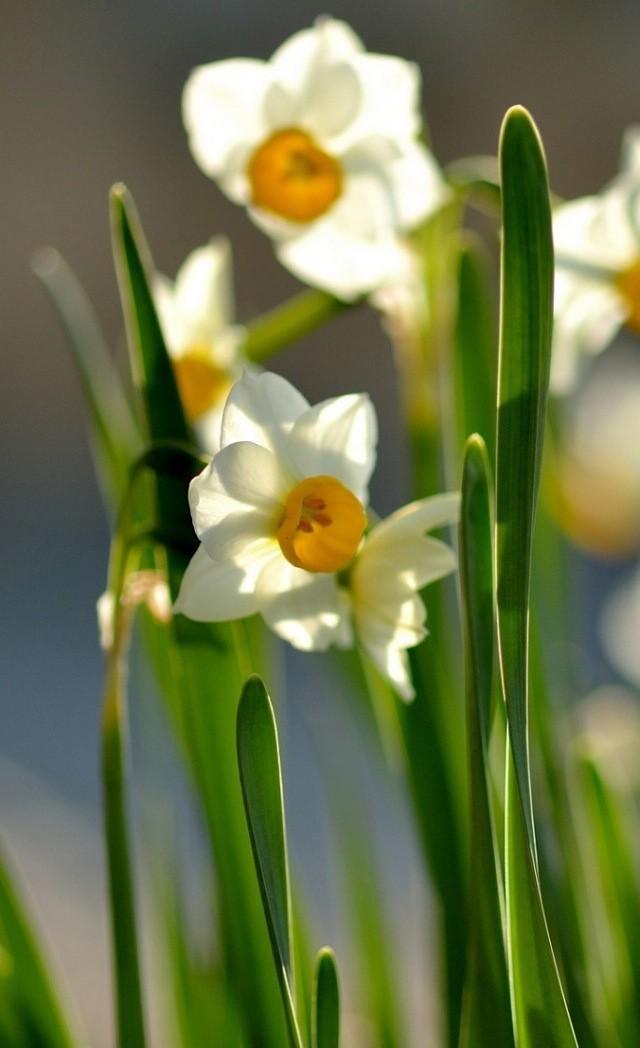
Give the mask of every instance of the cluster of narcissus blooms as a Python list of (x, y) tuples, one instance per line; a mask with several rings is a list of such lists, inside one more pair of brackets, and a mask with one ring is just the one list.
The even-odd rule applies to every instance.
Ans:
[(185, 85), (183, 114), (193, 154), (202, 171), (216, 180), (229, 198), (245, 206), (255, 223), (275, 240), (278, 260), (303, 281), (348, 301), (403, 279), (407, 262), (403, 236), (441, 205), (448, 192), (435, 160), (419, 138), (422, 128), (419, 102), (420, 76), (416, 66), (398, 57), (368, 53), (360, 40), (345, 22), (325, 18), (288, 39), (267, 62), (237, 57), (196, 68)]
[(357, 643), (403, 698), (413, 697), (406, 650), (426, 637), (426, 611), (418, 591), (428, 583), (453, 571), (456, 561), (450, 546), (424, 533), (457, 521), (460, 497), (449, 493), (414, 502), (378, 523), (368, 511), (368, 484), (375, 462), (377, 429), (375, 413), (367, 395), (340, 395), (312, 407), (292, 385), (274, 373), (246, 374), (232, 388), (223, 411), (219, 451), (202, 473), (191, 482), (189, 497), (194, 526), (201, 543), (184, 576), (174, 610), (201, 621), (229, 621), (259, 613), (277, 634), (301, 650), (325, 650), (330, 646), (348, 647)]
[(623, 324), (640, 333), (640, 128), (630, 128), (624, 138), (621, 172), (601, 193), (560, 205), (554, 212), (553, 230), (556, 262), (554, 347), (552, 362), (552, 388), (557, 392), (567, 392), (574, 386), (581, 356), (597, 354), (608, 346)]

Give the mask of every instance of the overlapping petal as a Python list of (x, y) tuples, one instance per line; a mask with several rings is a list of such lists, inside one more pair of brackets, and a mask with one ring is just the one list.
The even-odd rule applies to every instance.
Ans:
[(377, 424), (375, 412), (368, 396), (364, 394), (354, 394), (326, 400), (310, 408), (298, 417), (291, 430), (289, 437), (290, 456), (301, 476), (329, 475), (337, 478), (356, 495), (359, 500), (366, 503), (368, 485), (375, 463), (377, 436)]

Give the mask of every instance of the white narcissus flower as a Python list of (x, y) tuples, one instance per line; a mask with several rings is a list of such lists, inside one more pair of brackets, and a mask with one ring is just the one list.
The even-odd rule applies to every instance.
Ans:
[(413, 503), (374, 526), (367, 535), (367, 486), (375, 462), (376, 418), (367, 395), (339, 396), (312, 407), (289, 383), (274, 374), (246, 375), (232, 388), (224, 411), (220, 452), (191, 484), (189, 495), (194, 527), (202, 543), (186, 571), (174, 610), (200, 621), (230, 621), (259, 612), (277, 634), (301, 650), (323, 650), (331, 645), (350, 646), (356, 640), (399, 693), (409, 700), (413, 695), (405, 651), (425, 637), (425, 610), (418, 591), (429, 582), (448, 574), (456, 565), (452, 549), (424, 533), (456, 521), (459, 513), (459, 496), (443, 495)]
[(246, 206), (253, 220), (276, 241), (278, 259), (299, 278), (349, 301), (393, 279), (404, 263), (399, 235), (415, 227), (440, 205), (448, 192), (433, 156), (418, 139), (421, 128), (419, 105), (420, 76), (416, 66), (397, 57), (367, 53), (356, 34), (342, 21), (322, 18), (310, 29), (296, 33), (281, 46), (267, 62), (239, 58), (216, 62), (194, 70), (186, 84), (182, 111), (194, 158), (205, 173), (216, 180), (231, 199)]
[(242, 369), (241, 347), (242, 330), (233, 324), (233, 294), (230, 245), (225, 238), (216, 238), (207, 245), (194, 250), (183, 263), (174, 282), (159, 274), (154, 277), (153, 289), (155, 303), (185, 412), (205, 450), (214, 455), (219, 448), (219, 438), (222, 413), (227, 395)]
[(408, 664), (407, 649), (419, 644), (426, 636), (426, 609), (418, 591), (455, 570), (457, 561), (454, 551), (443, 542), (424, 533), (456, 523), (459, 519), (460, 497), (455, 492), (418, 500), (400, 509), (374, 526), (367, 536), (345, 580), (342, 592), (347, 598), (356, 640), (382, 674), (406, 701), (415, 697)]
[(561, 205), (554, 211), (553, 228), (556, 266), (554, 316), (554, 339), (551, 378), (552, 389), (558, 393), (566, 392), (574, 386), (581, 356), (597, 354), (607, 347), (623, 324), (640, 333), (640, 128), (631, 128), (625, 138), (621, 173), (601, 193)]
[(328, 648), (341, 624), (336, 574), (353, 560), (366, 526), (367, 485), (375, 462), (377, 427), (374, 410), (366, 394), (332, 398), (312, 407), (294, 387), (275, 374), (245, 374), (230, 392), (223, 414), (220, 450), (203, 472), (191, 482), (189, 496), (193, 522), (201, 544), (185, 573), (175, 610), (200, 621), (227, 621), (259, 612), (279, 635), (302, 650)]

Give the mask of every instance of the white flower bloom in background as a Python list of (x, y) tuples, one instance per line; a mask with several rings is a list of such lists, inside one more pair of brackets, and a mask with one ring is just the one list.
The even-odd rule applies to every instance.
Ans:
[(454, 551), (424, 533), (458, 520), (459, 495), (442, 495), (410, 504), (376, 525), (367, 533), (367, 486), (375, 463), (376, 417), (367, 395), (340, 396), (311, 407), (289, 383), (274, 374), (258, 375), (245, 374), (229, 394), (223, 417), (220, 452), (191, 484), (189, 494), (194, 527), (202, 543), (186, 571), (174, 610), (199, 621), (226, 621), (260, 613), (277, 634), (301, 650), (324, 650), (332, 644), (343, 647), (358, 643), (404, 699), (413, 698), (405, 650), (426, 637), (424, 606), (418, 590), (455, 569)]
[(435, 160), (418, 138), (422, 126), (419, 107), (420, 73), (415, 65), (396, 57), (367, 53), (361, 41), (343, 21), (324, 19), (288, 39), (267, 62), (240, 58), (220, 61), (195, 69), (184, 88), (183, 115), (193, 155), (204, 172), (216, 180), (231, 199), (246, 206), (253, 220), (276, 241), (279, 261), (302, 280), (349, 301), (393, 279), (404, 267), (400, 234), (413, 229), (441, 204), (447, 192)]
[(590, 552), (606, 557), (624, 557), (640, 550), (640, 358), (634, 348), (620, 345), (599, 360), (563, 411), (562, 435), (553, 458), (555, 485), (548, 489), (554, 511), (562, 527), (575, 543)]
[(336, 575), (352, 561), (365, 531), (368, 482), (374, 466), (377, 426), (374, 410), (366, 394), (335, 397), (312, 407), (296, 389), (276, 374), (245, 374), (228, 395), (221, 428), (221, 449), (202, 473), (191, 482), (189, 495), (194, 527), (202, 543), (185, 573), (175, 610), (200, 621), (227, 621), (260, 612), (272, 629), (295, 646), (304, 650), (327, 648), (341, 625)]
[(216, 238), (207, 245), (194, 250), (183, 263), (174, 282), (159, 274), (155, 275), (153, 287), (155, 303), (185, 412), (205, 450), (214, 455), (219, 448), (220, 427), (225, 400), (233, 384), (242, 371), (241, 344), (243, 331), (232, 323), (234, 311), (230, 245), (225, 238)]
[(575, 384), (580, 358), (598, 353), (605, 349), (623, 325), (640, 334), (640, 128), (631, 128), (625, 137), (621, 172), (601, 193), (561, 205), (554, 211), (553, 228), (556, 266), (554, 311), (555, 317), (551, 383), (556, 393), (567, 392)]
[(601, 635), (604, 649), (612, 665), (621, 676), (635, 686), (640, 688), (640, 646), (638, 642), (640, 635), (640, 567), (636, 567), (630, 577), (616, 589), (605, 605), (600, 626)]
[(426, 609), (418, 592), (428, 584), (454, 572), (457, 562), (456, 555), (449, 545), (424, 533), (458, 522), (460, 499), (459, 494), (450, 493), (419, 500), (400, 509), (373, 527), (367, 536), (345, 581), (343, 592), (348, 600), (356, 640), (382, 674), (406, 701), (415, 697), (408, 666), (407, 649), (417, 645), (426, 637)]

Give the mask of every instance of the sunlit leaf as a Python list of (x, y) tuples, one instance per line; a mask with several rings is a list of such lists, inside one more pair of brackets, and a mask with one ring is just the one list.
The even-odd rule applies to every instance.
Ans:
[(314, 1004), (313, 1010), (314, 1020), (313, 1029), (312, 1048), (339, 1048), (340, 1022), (339, 987), (335, 956), (329, 948), (323, 948), (318, 955), (316, 963), (313, 1000)]

